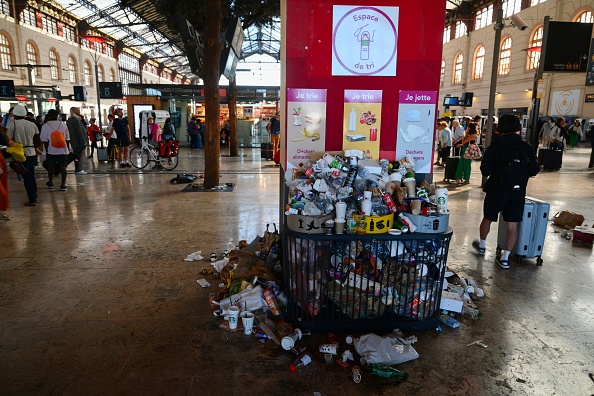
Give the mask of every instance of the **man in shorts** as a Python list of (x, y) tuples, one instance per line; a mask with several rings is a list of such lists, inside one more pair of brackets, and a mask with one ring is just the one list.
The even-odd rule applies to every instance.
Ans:
[[(503, 220), (507, 222), (507, 239), (501, 256), (495, 259), (501, 268), (508, 269), (510, 252), (514, 249), (518, 235), (518, 222), (522, 222), (528, 178), (536, 175), (540, 169), (533, 148), (527, 143), (523, 141), (520, 135), (521, 123), (515, 115), (505, 114), (499, 119), (498, 128), (499, 136), (495, 137), (492, 143), (485, 152), (481, 164), (481, 173), (488, 178), (484, 185), (483, 190), (486, 194), (483, 207), (483, 217), (479, 229), (480, 240), (473, 241), (472, 246), (479, 255), (484, 255), (486, 250), (486, 240), (492, 222), (497, 222), (499, 213), (503, 214)], [(504, 170), (512, 160), (521, 159), (521, 172), (515, 172), (526, 175), (525, 179), (511, 187), (507, 187), (503, 174), (507, 179), (511, 179)]]
[(112, 128), (112, 132), (115, 131), (119, 144), (120, 149), (119, 152), (120, 168), (132, 167), (131, 166), (128, 161), (128, 151), (130, 144), (130, 133), (128, 121), (123, 117), (123, 109), (117, 109), (116, 114), (117, 118), (113, 120)]

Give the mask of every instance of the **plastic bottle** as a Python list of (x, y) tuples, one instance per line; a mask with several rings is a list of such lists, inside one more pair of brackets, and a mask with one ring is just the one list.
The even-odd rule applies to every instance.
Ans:
[(407, 379), (409, 376), (409, 374), (401, 371), (389, 366), (378, 364), (371, 364), (370, 367), (372, 373), (378, 377), (396, 379)]
[(268, 288), (264, 291), (264, 297), (268, 306), (272, 312), (274, 316), (280, 316), (281, 313), (279, 307), (278, 302), (276, 298), (272, 289)]
[(306, 366), (312, 362), (312, 358), (310, 354), (308, 353), (304, 353), (303, 355), (296, 359), (294, 363), (289, 366), (290, 371), (293, 372), (302, 370)]
[(400, 221), (395, 219), (394, 223), (393, 224), (393, 228), (395, 228), (401, 230), (402, 233), (407, 233), (409, 230), (408, 226), (404, 225), (405, 224)]
[(307, 164), (300, 163), (299, 166), (300, 166), (302, 171), (307, 178), (308, 176), (308, 178), (312, 176), (314, 172), (314, 170), (311, 164), (311, 163), (308, 162)]
[(395, 204), (392, 198), (388, 193), (384, 191), (382, 194), (382, 199), (387, 208), (389, 209), (391, 213), (396, 213), (397, 211), (396, 205)]
[(349, 118), (349, 132), (355, 132), (356, 130), (357, 120), (357, 116), (356, 112), (354, 108), (352, 108)]
[(409, 229), (411, 233), (414, 233), (416, 231), (417, 227), (408, 216), (404, 215), (405, 214), (401, 212), (400, 214), (399, 212), (399, 216), (401, 220)]

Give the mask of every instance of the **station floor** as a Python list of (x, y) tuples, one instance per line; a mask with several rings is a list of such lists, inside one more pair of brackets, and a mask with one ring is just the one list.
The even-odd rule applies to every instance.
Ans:
[[(457, 273), (473, 277), (485, 291), (485, 297), (476, 301), (483, 315), (478, 321), (461, 317), (461, 328), (417, 333), (419, 359), (396, 366), (411, 376), (401, 384), (381, 381), (364, 370), (361, 384), (353, 383), (349, 369), (325, 365), (316, 345), (325, 341), (326, 334), (315, 334), (302, 342), (314, 354), (314, 362), (301, 372), (292, 373), (287, 369), (295, 357), (271, 342), (218, 329), (221, 319), (213, 316), (207, 301), (209, 293), (218, 291), (218, 280), (199, 271), (211, 267), (209, 262), (183, 262), (187, 254), (201, 250), (206, 257), (242, 239), (251, 240), (264, 232), (267, 223), (279, 222), (279, 167), (260, 159), (260, 150), (242, 149), (240, 158), (221, 157), (221, 182), (237, 183), (233, 192), (181, 193), (183, 186), (168, 183), (176, 172), (203, 173), (203, 152), (181, 149), (180, 166), (174, 172), (122, 170), (90, 160), (86, 164), (87, 176), (68, 175), (68, 192), (44, 189), (46, 176), (38, 171), (39, 198), (37, 207), (24, 207), (25, 187), (10, 175), (11, 221), (0, 221), (0, 395), (315, 395), (462, 395), (594, 395), (594, 261), (591, 248), (578, 245), (561, 237), (561, 229), (549, 223), (541, 267), (529, 259), (504, 271), (495, 264), (496, 228), (489, 234), (487, 256), (477, 257), (469, 245), (477, 236), (483, 199), (478, 164), (474, 163), (470, 186), (450, 187), (451, 228), (454, 232), (447, 266)], [(564, 209), (584, 214), (588, 226), (594, 223), (594, 173), (587, 169), (590, 147), (567, 151), (561, 172), (542, 172), (529, 183), (528, 195), (550, 202), (552, 215)], [(195, 281), (204, 276), (212, 285), (202, 289)], [(342, 351), (347, 333), (336, 328)], [(434, 177), (442, 185), (443, 169), (437, 168)], [(467, 345), (481, 339), (487, 348)]]

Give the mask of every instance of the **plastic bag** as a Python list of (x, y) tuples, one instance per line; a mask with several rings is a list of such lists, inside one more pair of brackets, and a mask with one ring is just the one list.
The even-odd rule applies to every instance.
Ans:
[(417, 358), (420, 356), (412, 346), (410, 341), (394, 336), (381, 337), (373, 333), (370, 333), (355, 340), (354, 345), (358, 354), (365, 360), (367, 364), (377, 363), (378, 364), (393, 365), (406, 362)]
[(217, 316), (223, 315), (226, 316), (231, 305), (238, 307), (242, 311), (254, 311), (261, 308), (267, 308), (267, 304), (263, 296), (263, 292), (261, 286), (257, 286), (252, 288), (248, 288), (236, 294), (224, 299), (219, 302), (214, 301), (212, 302), (220, 307), (220, 311)]

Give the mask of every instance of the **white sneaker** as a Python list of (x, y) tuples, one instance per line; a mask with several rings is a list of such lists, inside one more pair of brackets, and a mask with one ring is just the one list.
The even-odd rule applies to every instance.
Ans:
[(83, 170), (80, 171), (76, 172), (75, 171), (75, 175), (85, 175), (88, 173)]

